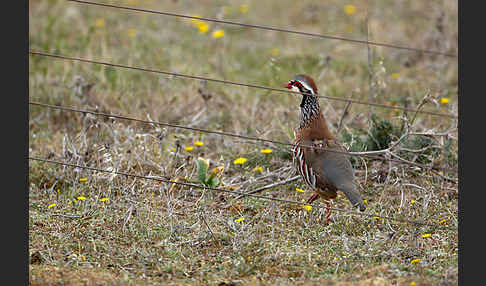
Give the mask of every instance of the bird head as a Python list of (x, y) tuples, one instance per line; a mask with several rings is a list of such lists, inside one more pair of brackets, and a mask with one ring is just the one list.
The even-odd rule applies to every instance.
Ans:
[(318, 91), (317, 87), (314, 81), (310, 76), (303, 74), (298, 74), (284, 86), (292, 91), (296, 91), (301, 93), (304, 95), (313, 96), (317, 97)]

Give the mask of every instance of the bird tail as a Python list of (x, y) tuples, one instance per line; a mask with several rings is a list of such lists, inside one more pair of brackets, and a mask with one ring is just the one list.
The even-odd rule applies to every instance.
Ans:
[(360, 211), (365, 211), (366, 207), (361, 196), (357, 190), (356, 190), (356, 189), (353, 183), (353, 185), (349, 185), (345, 187), (341, 188), (341, 190), (346, 196), (353, 206), (354, 207), (359, 206)]

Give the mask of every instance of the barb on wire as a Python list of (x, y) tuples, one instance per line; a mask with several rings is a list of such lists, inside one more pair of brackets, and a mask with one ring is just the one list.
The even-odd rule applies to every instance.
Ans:
[[(231, 133), (222, 131), (210, 130), (194, 127), (184, 126), (175, 124), (160, 122), (145, 120), (120, 115), (110, 114), (94, 111), (77, 109), (72, 107), (60, 106), (52, 105), (33, 101), (29, 101), (29, 104), (32, 105), (73, 112), (83, 113), (87, 113), (98, 116), (102, 116), (110, 118), (114, 118), (132, 121), (148, 124), (152, 124), (176, 128), (207, 133), (238, 138), (254, 141), (257, 141), (282, 145), (294, 147), (294, 144), (290, 143), (250, 136)], [(364, 157), (377, 160), (394, 162), (419, 167), (425, 169), (430, 169), (441, 170), (451, 172), (457, 172), (457, 170), (443, 167), (433, 166), (429, 166), (409, 161), (397, 159), (379, 157), (363, 152), (346, 152), (318, 147), (314, 146), (300, 145), (305, 148), (325, 150), (331, 152), (352, 156)], [(376, 153), (381, 151), (372, 151)]]
[(275, 27), (230, 21), (226, 20), (220, 20), (212, 18), (200, 17), (186, 15), (175, 13), (146, 9), (124, 6), (89, 1), (73, 0), (68, 0), (68, 1), (105, 7), (115, 8), (139, 12), (149, 13), (161, 15), (200, 20), (219, 23), (223, 24), (234, 25), (251, 28), (274, 31), (289, 33), (313, 37), (345, 41), (361, 44), (365, 44), (405, 50), (427, 54), (443, 55), (442, 56), (457, 58), (456, 54), (410, 47), (393, 44), (374, 42), (366, 40), (361, 40), (336, 36), (299, 31)]
[[(68, 163), (47, 159), (29, 156), (27, 159), (48, 163), (89, 170), (93, 171), (127, 176), (142, 179), (148, 179), (165, 183), (210, 190), (240, 195), (250, 196), (256, 198), (275, 201), (283, 203), (288, 203), (302, 205), (302, 202), (259, 195), (245, 193), (229, 190), (217, 188), (209, 187), (202, 185), (171, 180), (155, 177), (151, 177), (118, 171), (114, 171)], [(377, 217), (394, 221), (399, 222), (418, 225), (434, 227), (440, 229), (457, 230), (456, 228), (427, 222), (385, 216), (366, 213), (351, 210), (329, 207), (323, 207), (319, 205), (311, 204), (306, 204), (316, 208), (325, 208), (331, 210), (375, 218)]]
[[(82, 62), (129, 69), (142, 71), (162, 74), (193, 79), (198, 80), (209, 81), (240, 86), (262, 89), (288, 94), (288, 93), (300, 95), (300, 92), (294, 91), (287, 89), (276, 88), (252, 84), (243, 83), (217, 79), (200, 76), (182, 74), (173, 72), (164, 71), (147, 68), (123, 65), (87, 59), (47, 53), (29, 50), (30, 54), (50, 57)], [(400, 110), (425, 114), (437, 116), (446, 117), (457, 119), (457, 115), (448, 114), (425, 111), (417, 109), (374, 103), (355, 100), (349, 98), (347, 99), (338, 97), (326, 96), (317, 96), (323, 98), (345, 102), (349, 102), (364, 105), (370, 105), (385, 108), (396, 110)]]

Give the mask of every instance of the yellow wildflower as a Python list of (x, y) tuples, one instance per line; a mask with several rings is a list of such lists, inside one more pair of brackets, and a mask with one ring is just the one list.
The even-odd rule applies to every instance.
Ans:
[(104, 19), (99, 18), (101, 19), (96, 19), (95, 25), (97, 25), (95, 26), (101, 28), (105, 26), (105, 22)]
[(364, 204), (367, 204), (367, 200), (365, 198), (363, 201)]
[(212, 37), (216, 39), (219, 38), (223, 37), (225, 33), (224, 30), (219, 29), (214, 31), (213, 30)]
[(344, 8), (344, 10), (347, 15), (351, 15), (355, 13), (356, 11), (356, 7), (353, 5), (345, 5)]
[(192, 146), (188, 146), (184, 148), (186, 149), (184, 150), (189, 151), (193, 151), (194, 147)]
[(223, 166), (219, 166), (219, 167), (214, 168), (212, 172), (213, 174), (217, 174), (218, 172), (221, 173), (223, 172), (224, 168)]
[(56, 203), (55, 203), (48, 205), (48, 208), (51, 208), (56, 206)]
[(260, 152), (264, 154), (269, 154), (273, 152), (273, 150), (271, 149), (261, 149)]
[[(202, 20), (198, 19), (190, 19), (192, 25), (198, 29), (200, 33), (204, 34), (205, 33), (209, 30), (210, 27), (209, 24), (208, 24)], [(202, 17), (199, 15), (191, 15), (194, 17)]]
[(411, 281), (410, 284), (410, 286), (415, 286), (416, 285), (415, 281)]
[(415, 200), (412, 199), (410, 202), (412, 205), (415, 204)]
[(240, 218), (233, 220), (238, 223), (243, 221), (246, 219), (244, 218)]
[(253, 171), (258, 172), (263, 172), (263, 168), (261, 167), (255, 167), (253, 170)]
[(127, 31), (128, 36), (132, 38), (134, 38), (136, 36), (137, 30), (133, 28), (129, 29)]
[(410, 261), (410, 263), (415, 264), (419, 263), (421, 260), (422, 259), (414, 259)]
[(85, 182), (89, 179), (85, 178), (80, 178), (79, 181), (81, 182)]
[(304, 189), (296, 188), (297, 193), (298, 192), (301, 192), (302, 193), (306, 191)]
[(431, 237), (431, 234), (427, 233), (428, 234), (424, 234), (423, 233), (422, 238), (426, 238)]
[(235, 159), (233, 163), (233, 164), (238, 165), (238, 164), (240, 165), (244, 164), (247, 160), (246, 158), (240, 157), (236, 159)]
[[(198, 24), (203, 21), (200, 20), (198, 19), (191, 18), (190, 21), (195, 27), (198, 27)], [(191, 16), (194, 17), (198, 17), (200, 18), (201, 16), (196, 14)]]
[(203, 34), (207, 33), (210, 27), (209, 24), (208, 24), (204, 22), (200, 21), (197, 26), (200, 33)]
[(441, 104), (447, 104), (451, 101), (450, 100), (449, 98), (441, 98), (441, 102), (440, 100)]
[(303, 208), (307, 211), (310, 211), (312, 208), (312, 206), (310, 205), (303, 204), (302, 207)]
[(442, 225), (446, 224), (447, 220), (445, 219), (442, 220), (438, 222), (440, 223), (438, 224)]
[(105, 197), (106, 198), (102, 198), (101, 197), (100, 202), (105, 202), (109, 200), (109, 198)]
[(382, 217), (376, 216), (371, 217), (377, 220), (384, 219)]
[(200, 147), (204, 145), (204, 143), (200, 141), (196, 141), (195, 143), (194, 141), (194, 145)]
[(249, 9), (249, 5), (245, 4), (241, 4), (243, 5), (240, 5), (240, 12), (243, 14), (247, 13)]
[(83, 201), (87, 199), (83, 196), (78, 196), (77, 199)]
[(392, 76), (394, 79), (398, 79), (399, 75), (398, 73), (393, 73)]

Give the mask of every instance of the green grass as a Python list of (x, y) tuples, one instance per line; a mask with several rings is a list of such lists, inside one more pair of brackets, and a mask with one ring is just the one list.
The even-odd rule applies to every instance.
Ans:
[[(297, 205), (247, 197), (234, 202), (231, 194), (193, 188), (30, 161), (29, 166), (29, 229), (30, 281), (32, 285), (143, 285), (147, 284), (286, 285), (408, 285), (413, 281), (418, 285), (457, 284), (457, 231), (381, 220), (333, 211), (331, 224), (325, 225), (325, 209), (313, 208), (309, 213)], [(52, 0), (48, 1), (29, 1), (29, 31), (30, 49), (103, 61), (280, 88), (297, 73), (307, 73), (315, 78), (321, 95), (367, 101), (370, 88), (367, 49), (365, 45), (210, 23), (210, 30), (202, 35), (188, 20)], [(29, 59), (29, 100), (125, 115), (137, 118), (229, 132), (287, 142), (291, 141), (300, 116), (299, 97), (256, 89), (186, 79), (31, 55)], [(247, 142), (240, 139), (29, 106), (29, 155), (99, 168), (197, 183), (197, 157), (210, 159), (209, 171), (221, 165), (220, 187), (242, 192), (255, 189), (293, 176), (288, 146)], [(267, 25), (360, 39), (366, 39), (366, 6), (363, 2), (267, 1), (127, 1), (113, 3), (165, 11)], [(430, 172), (407, 166), (355, 158), (357, 187), (367, 201), (367, 213), (416, 220), (457, 227), (457, 183), (450, 179), (454, 174)], [(417, 107), (429, 91), (430, 96), (422, 110), (457, 114), (457, 59), (370, 46), (372, 54), (374, 103)], [(457, 53), (457, 5), (438, 1), (414, 2), (406, 6), (388, 1), (369, 2), (371, 40)], [(409, 160), (457, 169), (457, 120), (419, 114), (409, 128), (410, 132), (448, 133), (428, 139), (415, 135), (399, 146), (397, 153)], [(351, 104), (337, 136), (353, 151), (374, 150), (376, 131), (368, 120), (369, 106)], [(307, 199), (312, 192), (299, 180), (265, 191), (264, 195), (299, 201)], [(414, 114), (373, 107), (373, 113), (399, 130), (407, 119), (410, 124)], [(346, 103), (322, 99), (320, 106), (335, 133)], [(340, 194), (331, 207), (349, 209), (349, 202)], [(356, 15), (345, 15), (343, 4), (356, 5)], [(225, 37), (213, 39), (210, 33), (217, 28), (225, 29)], [(430, 145), (435, 147), (416, 153), (406, 153), (403, 148), (419, 149)], [(381, 135), (386, 145), (397, 139), (386, 132)], [(241, 166), (232, 164), (238, 156), (249, 159)], [(248, 13), (240, 13), (240, 4), (250, 4)], [(262, 148), (273, 148), (272, 154), (259, 153)], [(442, 97), (450, 98), (449, 104), (439, 104)], [(212, 96), (205, 100), (198, 89)], [(192, 144), (196, 141), (205, 142), (200, 148)], [(184, 150), (185, 146), (195, 146), (193, 152)], [(432, 233), (432, 238), (421, 238), (424, 233)], [(306, 189), (304, 194), (295, 191), (296, 187)], [(410, 262), (417, 258), (422, 260), (417, 265)], [(96, 24), (101, 18), (105, 24), (100, 27)], [(262, 166), (262, 173), (253, 170)]]

